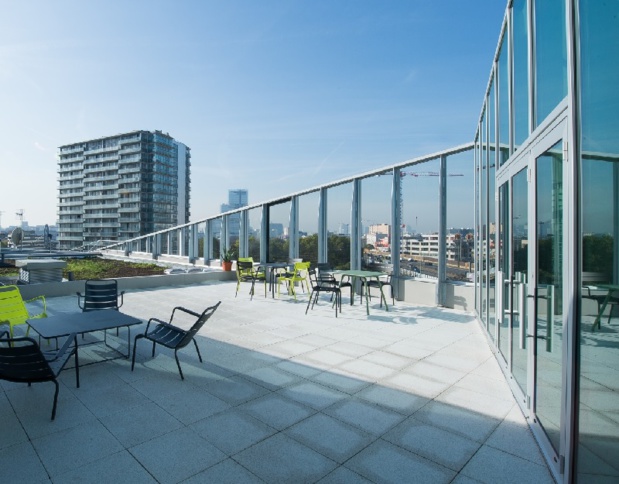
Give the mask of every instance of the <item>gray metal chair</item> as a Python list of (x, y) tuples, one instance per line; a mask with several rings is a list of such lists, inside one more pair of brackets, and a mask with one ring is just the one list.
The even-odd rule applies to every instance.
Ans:
[[(159, 344), (163, 346), (174, 350), (174, 355), (181, 378), (185, 380), (178, 357), (177, 352), (188, 345), (192, 340), (194, 344), (201, 363), (202, 359), (199, 348), (195, 339), (196, 334), (217, 309), (221, 303), (221, 301), (215, 305), (207, 308), (201, 314), (182, 307), (177, 307), (173, 309), (169, 322), (162, 321), (156, 318), (151, 318), (148, 322), (144, 334), (140, 334), (135, 337), (133, 350), (132, 365), (131, 370), (134, 370), (137, 343), (139, 339), (144, 338), (152, 342), (152, 357), (154, 357), (156, 344)], [(177, 311), (197, 317), (197, 319), (188, 331), (172, 324)], [(149, 331), (152, 322), (155, 328)]]
[(18, 383), (28, 383), (29, 387), (32, 383), (47, 382), (52, 381), (55, 385), (55, 389), (51, 420), (55, 419), (59, 386), (57, 377), (73, 354), (75, 358), (76, 385), (79, 389), (79, 372), (77, 343), (76, 336), (73, 334), (68, 337), (64, 344), (57, 352), (42, 352), (36, 341), (30, 337), (6, 338), (2, 336), (8, 336), (8, 332), (4, 331), (0, 335), (0, 379)]

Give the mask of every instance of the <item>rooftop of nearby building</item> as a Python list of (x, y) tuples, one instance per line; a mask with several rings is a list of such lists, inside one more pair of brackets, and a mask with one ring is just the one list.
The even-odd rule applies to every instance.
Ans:
[[(197, 338), (205, 362), (201, 365), (191, 345), (179, 353), (186, 379), (181, 381), (171, 352), (158, 349), (155, 358), (150, 357), (150, 345), (141, 341), (135, 371), (131, 372), (129, 360), (117, 359), (80, 367), (81, 387), (76, 389), (73, 369), (63, 370), (56, 421), (50, 421), (53, 384), (18, 385), (0, 381), (0, 482), (405, 482), (414, 477), (415, 482), (553, 482), (537, 445), (473, 314), (398, 302), (386, 313), (373, 298), (369, 317), (361, 305), (350, 306), (344, 296), (342, 314), (336, 318), (326, 297), (305, 316), (307, 296), (264, 298), (260, 289), (251, 301), (244, 284), (235, 299), (235, 283), (213, 282), (189, 286), (127, 291), (122, 311), (145, 320), (153, 316), (165, 319), (178, 304), (198, 311), (221, 300), (221, 306)], [(76, 296), (48, 298), (49, 315), (78, 311)], [(106, 350), (96, 346), (79, 349), (82, 366), (105, 355)]]

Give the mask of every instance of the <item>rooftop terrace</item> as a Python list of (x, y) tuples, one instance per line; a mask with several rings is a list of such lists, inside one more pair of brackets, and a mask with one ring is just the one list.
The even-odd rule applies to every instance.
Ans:
[[(81, 367), (81, 388), (76, 389), (73, 369), (63, 371), (56, 421), (50, 421), (53, 384), (18, 385), (0, 381), (0, 482), (459, 482), (554, 482), (538, 447), (473, 314), (399, 302), (386, 313), (374, 297), (370, 317), (361, 305), (350, 306), (344, 296), (342, 314), (336, 319), (326, 297), (305, 316), (306, 294), (296, 302), (291, 297), (263, 298), (260, 289), (251, 301), (245, 284), (234, 299), (235, 283), (211, 282), (189, 286), (127, 291), (122, 311), (145, 320), (153, 316), (166, 319), (175, 305), (200, 310), (221, 300), (221, 306), (197, 338), (205, 362), (201, 365), (191, 345), (180, 353), (186, 381), (180, 379), (172, 353), (162, 348), (151, 360), (150, 345), (141, 340), (135, 371), (131, 373), (129, 360), (117, 359)], [(78, 311), (75, 296), (48, 298), (49, 314)], [(97, 346), (79, 350), (82, 365), (106, 352)]]

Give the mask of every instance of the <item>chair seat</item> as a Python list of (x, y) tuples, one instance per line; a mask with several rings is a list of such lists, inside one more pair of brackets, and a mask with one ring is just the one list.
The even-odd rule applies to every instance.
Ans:
[(185, 336), (186, 332), (180, 329), (161, 322), (155, 329), (147, 334), (146, 338), (169, 348), (175, 348)]

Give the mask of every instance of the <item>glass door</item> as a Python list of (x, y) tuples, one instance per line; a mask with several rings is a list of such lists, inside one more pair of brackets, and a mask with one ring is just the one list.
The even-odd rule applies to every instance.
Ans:
[(526, 334), (527, 334), (526, 301), (528, 283), (529, 233), (528, 234), (530, 172), (529, 168), (530, 152), (524, 152), (498, 177), (498, 210), (499, 216), (498, 235), (499, 255), (498, 264), (499, 268), (497, 286), (501, 288), (499, 305), (500, 311), (497, 317), (499, 326), (497, 347), (507, 369), (511, 374), (515, 383), (513, 390), (516, 397), (520, 399), (524, 407), (526, 407), (529, 377), (528, 373), (529, 359)]
[(564, 240), (563, 233), (565, 213), (563, 199), (565, 121), (557, 125), (532, 147), (529, 159), (532, 183), (529, 183), (528, 234), (528, 274), (527, 307), (528, 385), (529, 407), (535, 431), (544, 433), (547, 440), (546, 451), (552, 456), (558, 471), (564, 440), (561, 435), (561, 422), (564, 417), (564, 398), (563, 338), (564, 330), (563, 305)]

